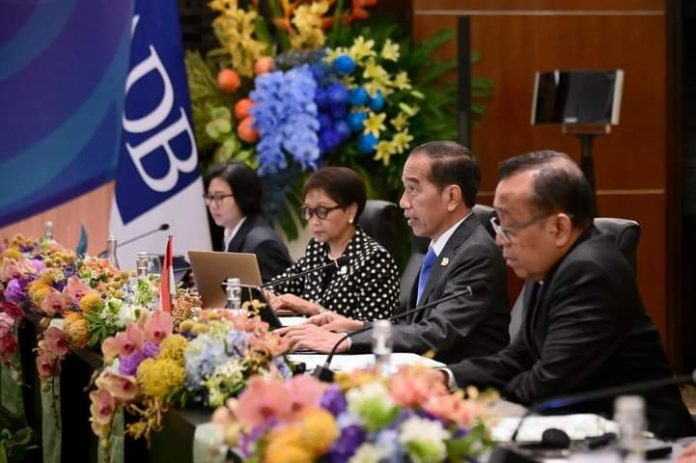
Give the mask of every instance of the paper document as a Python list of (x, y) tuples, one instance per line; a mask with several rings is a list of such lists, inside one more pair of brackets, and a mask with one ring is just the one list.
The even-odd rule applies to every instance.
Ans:
[[(335, 355), (330, 366), (333, 371), (343, 371), (343, 372), (370, 367), (374, 365), (374, 354), (363, 354), (351, 355), (347, 354), (345, 355)], [(391, 364), (395, 366), (406, 365), (421, 365), (433, 368), (444, 368), (445, 364), (422, 356), (411, 353), (391, 353)], [(291, 361), (296, 362), (302, 362), (306, 364), (307, 372), (312, 370), (317, 366), (322, 365), (326, 362), (327, 355), (323, 354), (292, 354), (288, 356)]]
[[(566, 432), (571, 440), (578, 440), (611, 432), (617, 433), (617, 424), (598, 415), (592, 414), (573, 414), (569, 415), (541, 416), (531, 416), (526, 418), (517, 436), (517, 442), (540, 442), (542, 434), (546, 429), (553, 428), (560, 429)], [(510, 441), (511, 437), (519, 422), (520, 417), (503, 417), (491, 430), (492, 437), (495, 441), (504, 442)]]

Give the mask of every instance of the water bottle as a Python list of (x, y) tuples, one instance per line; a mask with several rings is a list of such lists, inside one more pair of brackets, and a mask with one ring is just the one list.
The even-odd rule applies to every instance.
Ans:
[(142, 252), (136, 252), (136, 272), (137, 278), (146, 278), (148, 274), (149, 262), (149, 253), (144, 251)]
[(236, 311), (238, 314), (241, 310), (241, 282), (239, 278), (227, 278), (226, 282), (226, 286), (227, 304), (226, 308)]
[(372, 338), (372, 350), (375, 357), (375, 366), (378, 374), (382, 376), (387, 376), (391, 374), (391, 356), (393, 343), (392, 334), (392, 323), (388, 320), (378, 320), (373, 323)]
[(44, 233), (43, 238), (45, 242), (49, 243), (54, 241), (54, 225), (52, 221), (46, 221), (44, 225)]
[(618, 446), (625, 462), (641, 462), (645, 461), (645, 432), (646, 428), (645, 407), (644, 399), (639, 396), (620, 396), (615, 400), (614, 407), (614, 420), (618, 426)]
[(116, 237), (112, 234), (110, 234), (107, 241), (108, 256), (107, 258), (112, 267), (117, 268), (115, 269), (120, 269), (118, 262), (116, 253), (117, 249), (117, 241)]

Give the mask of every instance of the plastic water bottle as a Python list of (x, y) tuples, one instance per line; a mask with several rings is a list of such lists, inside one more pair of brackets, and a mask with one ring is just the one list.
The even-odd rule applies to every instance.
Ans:
[(226, 282), (226, 286), (227, 304), (226, 308), (233, 310), (238, 313), (242, 312), (241, 311), (241, 282), (239, 278), (227, 278)]
[(392, 334), (392, 323), (388, 320), (378, 320), (373, 323), (372, 338), (372, 350), (375, 357), (375, 366), (379, 375), (386, 376), (392, 374), (391, 363), (391, 356), (393, 343)]
[(116, 251), (117, 251), (117, 239), (112, 233), (108, 238), (107, 242), (108, 256), (107, 258), (109, 263), (116, 269), (121, 269), (118, 263)]
[(146, 278), (148, 274), (148, 269), (149, 263), (148, 256), (148, 252), (142, 251), (144, 252), (136, 252), (136, 274), (138, 278)]
[(45, 242), (53, 242), (54, 240), (54, 225), (52, 221), (46, 221), (44, 225), (44, 233), (43, 238)]
[(615, 400), (614, 407), (614, 420), (618, 426), (618, 446), (625, 462), (641, 462), (645, 461), (645, 432), (646, 428), (645, 407), (644, 399), (639, 396), (620, 396)]

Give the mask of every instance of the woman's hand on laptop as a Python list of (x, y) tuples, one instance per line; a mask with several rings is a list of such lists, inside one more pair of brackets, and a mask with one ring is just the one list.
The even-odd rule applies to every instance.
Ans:
[(307, 322), (321, 327), (326, 330), (337, 332), (342, 332), (353, 331), (361, 328), (364, 326), (364, 322), (343, 316), (331, 311), (324, 311), (309, 318)]

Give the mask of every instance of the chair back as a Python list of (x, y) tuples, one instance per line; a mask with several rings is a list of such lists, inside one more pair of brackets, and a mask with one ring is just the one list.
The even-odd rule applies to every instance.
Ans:
[(397, 206), (392, 202), (381, 200), (371, 199), (366, 201), (365, 207), (358, 220), (358, 225), (371, 237), (384, 247), (391, 255), (395, 260), (398, 256), (400, 239), (397, 224), (398, 216), (399, 212)]

